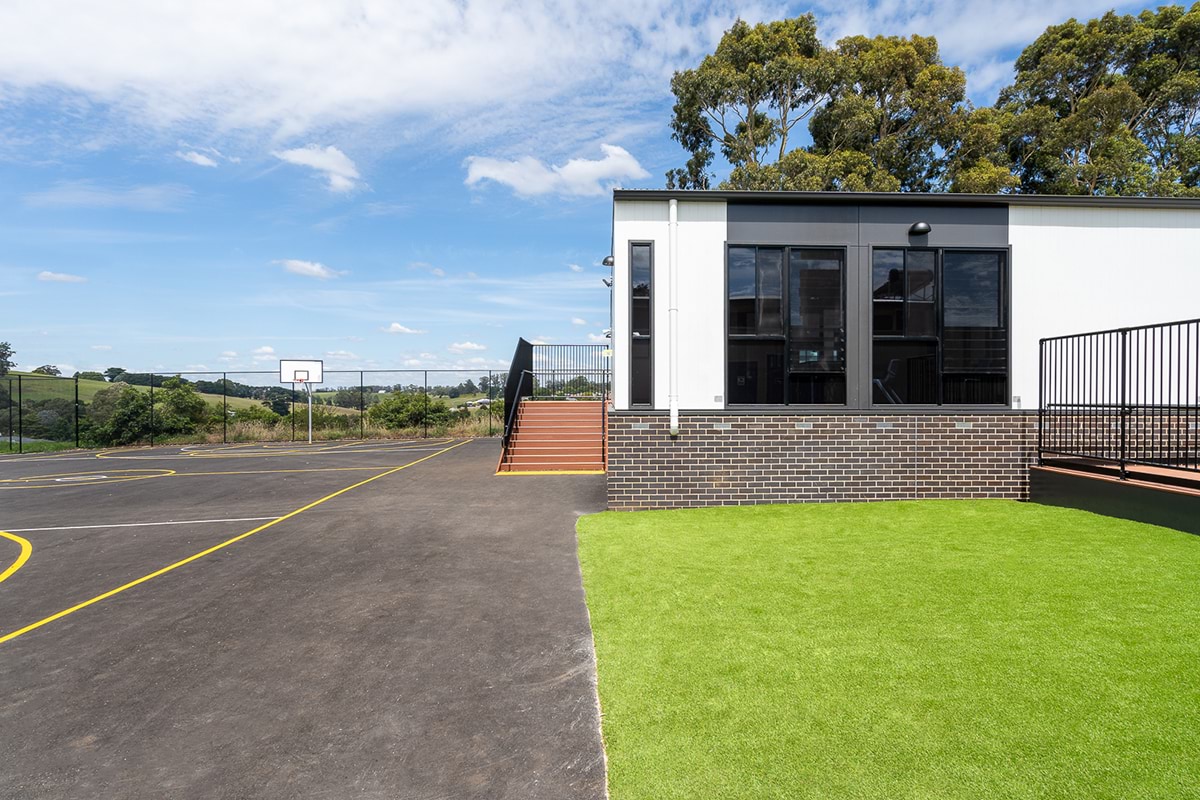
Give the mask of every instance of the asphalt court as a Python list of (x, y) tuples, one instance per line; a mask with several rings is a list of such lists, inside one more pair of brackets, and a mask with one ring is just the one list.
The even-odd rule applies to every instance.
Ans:
[(496, 441), (417, 441), (188, 446), (0, 457), (0, 757), (0, 797), (346, 797), (600, 797), (604, 785), (590, 641), (574, 549), (574, 518), (603, 507), (603, 479), (595, 476), (496, 478)]

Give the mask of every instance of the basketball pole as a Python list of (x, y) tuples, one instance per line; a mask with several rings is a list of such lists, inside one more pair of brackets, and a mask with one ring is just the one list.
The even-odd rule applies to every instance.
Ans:
[(313, 440), (312, 433), (312, 399), (311, 388), (306, 380), (301, 382), (305, 389), (307, 398), (308, 418), (308, 443), (312, 444)]

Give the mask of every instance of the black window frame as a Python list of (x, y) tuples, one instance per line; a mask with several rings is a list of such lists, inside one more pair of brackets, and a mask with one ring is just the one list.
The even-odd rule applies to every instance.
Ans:
[[(723, 295), (724, 373), (725, 408), (846, 409), (849, 403), (851, 374), (847, 340), (851, 301), (849, 294), (850, 247), (845, 244), (820, 245), (814, 244), (727, 243), (725, 247), (725, 261)], [(841, 326), (839, 332), (841, 340), (841, 370), (792, 370), (792, 318), (791, 255), (793, 251), (803, 251), (836, 253), (840, 261)], [(730, 384), (731, 380), (730, 367), (731, 345), (738, 343), (777, 342), (782, 346), (782, 403), (751, 403), (731, 401)], [(730, 329), (730, 251), (737, 249), (753, 249), (756, 255), (755, 294), (755, 307), (753, 316), (756, 328), (755, 333), (732, 333)], [(780, 333), (760, 333), (758, 327), (763, 314), (758, 305), (759, 291), (758, 252), (765, 250), (780, 250), (781, 278), (781, 302), (779, 312), (782, 324)], [(841, 401), (816, 403), (794, 401), (792, 395), (792, 374), (841, 375)]]
[[(629, 408), (654, 408), (654, 324), (655, 320), (653, 287), (654, 283), (655, 251), (653, 240), (630, 240), (628, 243), (629, 273), (628, 314), (629, 324)], [(640, 336), (634, 325), (634, 249), (645, 246), (649, 250), (648, 319), (648, 333)], [(646, 384), (644, 401), (634, 400), (638, 390), (635, 355), (635, 341), (646, 342), (648, 365), (645, 376)]]
[[(1011, 406), (1012, 374), (1012, 290), (1011, 247), (968, 246), (950, 245), (927, 247), (909, 247), (897, 245), (874, 245), (868, 249), (865, 273), (870, 276), (866, 293), (868, 305), (868, 373), (871, 378), (864, 398), (871, 409), (923, 409), (958, 410), (1007, 408)], [(998, 318), (1004, 341), (1003, 388), (1000, 401), (992, 403), (945, 402), (946, 375), (997, 375), (998, 371), (945, 370), (944, 348), (946, 337), (945, 310), (944, 261), (947, 253), (954, 254), (980, 253), (998, 256), (1001, 274), (998, 279), (1000, 302)], [(892, 403), (876, 401), (876, 342), (925, 344), (934, 343), (935, 369), (934, 381), (936, 396), (934, 402)], [(877, 333), (874, 290), (875, 258), (880, 251), (901, 251), (905, 254), (906, 276), (903, 318), (906, 330), (901, 334)], [(935, 284), (934, 335), (908, 335), (907, 260), (908, 252), (934, 252)]]

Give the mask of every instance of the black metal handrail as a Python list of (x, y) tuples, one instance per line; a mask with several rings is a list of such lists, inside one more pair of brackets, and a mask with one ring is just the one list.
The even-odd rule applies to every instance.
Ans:
[(513, 392), (514, 402), (505, 407), (506, 420), (502, 443), (503, 448), (506, 453), (510, 441), (515, 421), (520, 399), (530, 395), (524, 389), (527, 375), (532, 386), (533, 380), (533, 373), (528, 370), (522, 370), (518, 378)]
[(1047, 463), (1047, 457), (1116, 464), (1122, 478), (1127, 477), (1127, 468), (1132, 465), (1200, 472), (1200, 319), (1123, 328), (1042, 339), (1039, 344), (1039, 398), (1038, 451), (1039, 463)]

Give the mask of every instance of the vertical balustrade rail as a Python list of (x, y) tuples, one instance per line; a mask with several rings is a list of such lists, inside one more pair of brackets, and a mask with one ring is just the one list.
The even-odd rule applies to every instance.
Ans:
[(1131, 466), (1200, 472), (1200, 320), (1189, 320), (1041, 339), (1039, 350), (1039, 463), (1095, 462), (1116, 465), (1123, 479)]

